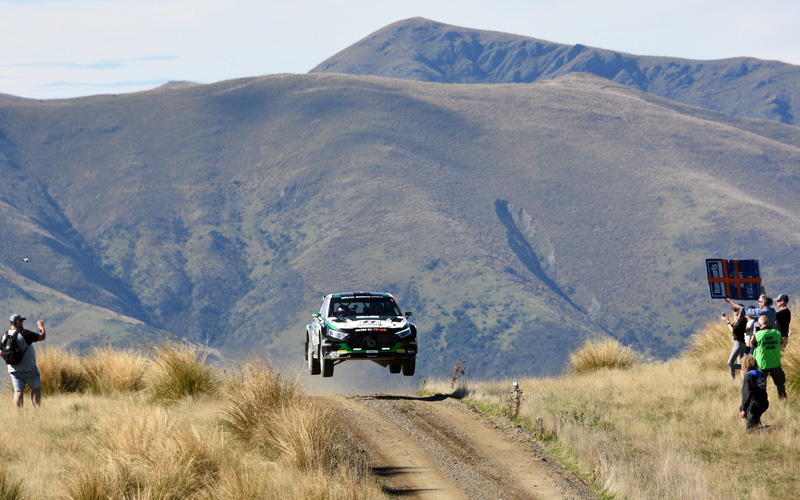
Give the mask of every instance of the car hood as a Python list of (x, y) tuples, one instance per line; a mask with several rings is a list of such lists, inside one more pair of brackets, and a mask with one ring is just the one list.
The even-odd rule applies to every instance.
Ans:
[(336, 330), (350, 333), (367, 332), (383, 332), (396, 333), (409, 327), (409, 322), (404, 318), (398, 317), (382, 318), (373, 317), (369, 318), (327, 318), (326, 322), (328, 326)]

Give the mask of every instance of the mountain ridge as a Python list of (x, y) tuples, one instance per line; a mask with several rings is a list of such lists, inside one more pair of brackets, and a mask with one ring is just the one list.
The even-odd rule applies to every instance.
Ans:
[(445, 83), (526, 83), (553, 78), (572, 72), (587, 72), (633, 88), (678, 101), (734, 115), (775, 121), (796, 126), (797, 97), (800, 93), (800, 66), (745, 57), (706, 61), (658, 56), (642, 56), (581, 45), (559, 44), (525, 36), (459, 27), (417, 17), (393, 23), (373, 33), (322, 62), (310, 71), (383, 76), (396, 78)]
[[(737, 118), (661, 99), (583, 72), (531, 84), (443, 84), (367, 76), (323, 74), (269, 76), (87, 100), (0, 102), (0, 166), (9, 181), (0, 187), (1, 238), (16, 244), (0, 248), (9, 271), (78, 300), (142, 322), (154, 336), (165, 332), (208, 345), (233, 358), (256, 350), (292, 367), (302, 362), (302, 330), (325, 292), (362, 289), (392, 292), (403, 307), (413, 311), (424, 342), (418, 369), (420, 376), (437, 373), (460, 358), (469, 360), (472, 375), (558, 372), (572, 346), (603, 331), (664, 358), (680, 349), (696, 322), (711, 313), (703, 267), (705, 257), (760, 258), (768, 289), (789, 289), (800, 221), (784, 215), (798, 212), (800, 129), (770, 122)], [(78, 341), (80, 326), (64, 334), (65, 343), (81, 348), (103, 342), (134, 343), (139, 323), (112, 331), (91, 326)], [(728, 219), (757, 220), (765, 210), (786, 219), (768, 234), (741, 235)], [(766, 202), (748, 195), (753, 171), (776, 181)], [(11, 310), (38, 304), (15, 291), (0, 299)], [(64, 325), (81, 325), (81, 312), (65, 308), (59, 313)], [(33, 267), (17, 259), (23, 248)], [(41, 311), (58, 305), (39, 299)], [(641, 328), (643, 317), (657, 329)]]

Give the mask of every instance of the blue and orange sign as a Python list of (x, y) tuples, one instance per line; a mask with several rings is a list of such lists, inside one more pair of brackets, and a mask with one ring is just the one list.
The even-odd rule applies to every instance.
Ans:
[(710, 290), (712, 298), (729, 298), (739, 300), (756, 300), (760, 294), (761, 282), (759, 271), (758, 260), (738, 260), (716, 259), (706, 259), (706, 265)]

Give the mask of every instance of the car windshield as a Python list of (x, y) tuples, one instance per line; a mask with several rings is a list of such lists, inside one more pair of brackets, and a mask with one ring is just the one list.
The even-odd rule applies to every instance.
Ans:
[(351, 297), (341, 296), (343, 297), (333, 298), (329, 309), (329, 316), (345, 317), (364, 316), (401, 316), (402, 314), (399, 308), (393, 298), (376, 296), (372, 297), (361, 297), (355, 296)]

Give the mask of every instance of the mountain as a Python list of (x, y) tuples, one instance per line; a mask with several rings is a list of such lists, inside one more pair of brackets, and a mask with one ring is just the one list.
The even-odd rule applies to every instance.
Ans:
[(329, 58), (314, 68), (312, 72), (370, 75), (444, 83), (528, 83), (556, 78), (571, 72), (587, 72), (630, 87), (684, 103), (742, 117), (766, 119), (797, 126), (800, 89), (800, 67), (776, 61), (765, 61), (746, 57), (709, 61), (634, 55), (579, 45), (567, 45), (516, 35), (457, 27), (420, 18), (413, 18), (389, 25)]
[(569, 351), (585, 337), (609, 334), (662, 358), (675, 354), (700, 322), (719, 312), (720, 303), (708, 299), (704, 258), (759, 258), (768, 291), (792, 293), (800, 233), (800, 129), (768, 121), (737, 118), (660, 98), (583, 72), (528, 84), (454, 85), (364, 76), (318, 74), (269, 76), (190, 86), (179, 85), (140, 93), (54, 101), (0, 100), (0, 238), (0, 301), (6, 310), (49, 319), (48, 340), (83, 349), (102, 343), (135, 344), (166, 334), (206, 343), (228, 358), (256, 352), (292, 366), (302, 366), (304, 328), (326, 292), (358, 290), (390, 291), (414, 316), (422, 336), (418, 376), (446, 375), (458, 357), (467, 360), (472, 375), (558, 373)]

